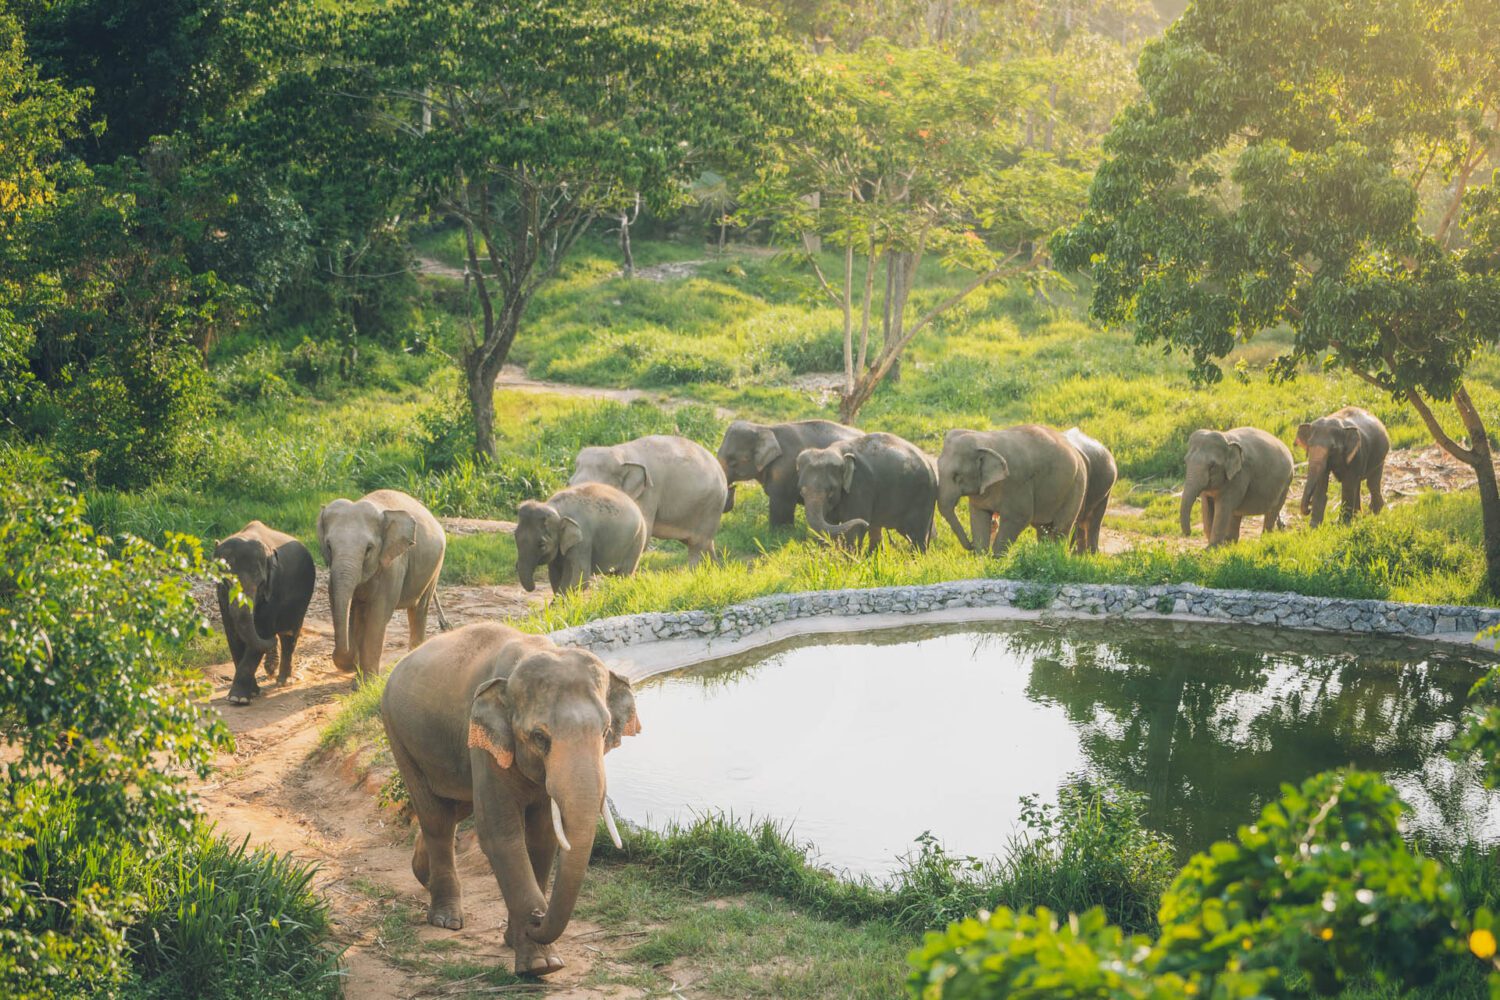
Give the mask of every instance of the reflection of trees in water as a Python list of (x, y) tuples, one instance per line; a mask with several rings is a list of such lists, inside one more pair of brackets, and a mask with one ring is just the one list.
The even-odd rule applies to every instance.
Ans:
[[(667, 675), (733, 697), (728, 689), (807, 646), (907, 644), (942, 635), (965, 634), (970, 658), (1015, 657), (1032, 664), (1026, 695), (1035, 701), (1058, 705), (1078, 730), (1084, 754), (1095, 771), (1147, 796), (1147, 823), (1170, 834), (1183, 850), (1195, 849), (1251, 820), (1284, 782), (1295, 782), (1326, 768), (1350, 765), (1381, 771), (1420, 791), (1433, 823), (1457, 833), (1469, 825), (1464, 806), (1479, 783), (1470, 765), (1447, 762), (1445, 751), (1459, 724), (1470, 686), (1484, 668), (1467, 658), (1385, 640), (1260, 628), (1206, 626), (1196, 623), (1071, 621), (921, 626), (867, 632), (799, 637)], [(942, 672), (924, 673), (930, 683), (942, 684)]]
[(1171, 834), (1183, 849), (1194, 849), (1250, 820), (1280, 787), (1326, 768), (1347, 765), (1410, 776), (1428, 790), (1444, 817), (1458, 806), (1451, 777), (1427, 762), (1442, 757), (1478, 671), (1474, 666), (1384, 655), (1332, 654), (1295, 655), (1176, 637), (1128, 638), (1114, 642), (1074, 643), (1060, 636), (1027, 638), (1020, 648), (1034, 658), (1027, 696), (1058, 704), (1079, 728), (1085, 756), (1098, 772), (1148, 795), (1147, 822)]

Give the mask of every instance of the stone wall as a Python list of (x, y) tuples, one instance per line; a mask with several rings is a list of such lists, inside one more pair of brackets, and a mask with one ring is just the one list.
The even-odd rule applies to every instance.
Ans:
[(1412, 637), (1468, 644), (1480, 631), (1500, 624), (1500, 609), (1322, 598), (1286, 593), (1211, 589), (1189, 584), (1141, 586), (1114, 584), (1076, 584), (1050, 585), (1004, 580), (965, 580), (930, 585), (769, 595), (718, 611), (658, 612), (604, 619), (553, 632), (551, 637), (560, 644), (584, 646), (599, 651), (667, 640), (735, 640), (750, 637), (774, 624), (827, 616), (923, 614), (964, 609), (1017, 608), (1031, 611), (1102, 616), (1161, 616), (1390, 637)]

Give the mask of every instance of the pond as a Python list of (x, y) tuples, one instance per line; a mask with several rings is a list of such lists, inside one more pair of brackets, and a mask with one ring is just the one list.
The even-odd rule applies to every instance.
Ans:
[(925, 627), (805, 639), (651, 678), (636, 687), (645, 732), (609, 757), (610, 793), (621, 816), (655, 828), (719, 810), (747, 820), (773, 818), (819, 849), (819, 863), (858, 874), (886, 875), (928, 830), (952, 853), (987, 857), (1001, 853), (1016, 833), (1022, 795), (1054, 802), (1060, 786), (1082, 774), (1112, 780), (1146, 795), (1148, 825), (1169, 834), (1182, 852), (1198, 850), (1252, 819), (1283, 784), (1344, 764), (1381, 771), (1413, 808), (1412, 832), (1443, 843), (1500, 837), (1500, 797), (1483, 789), (1474, 766), (1447, 758), (1471, 685), (1488, 667), (1479, 656), (1347, 637), (1179, 623), (1068, 622)]

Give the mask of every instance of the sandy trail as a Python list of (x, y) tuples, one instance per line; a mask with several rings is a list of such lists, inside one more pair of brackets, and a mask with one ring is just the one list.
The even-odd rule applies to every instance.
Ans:
[[(319, 733), (336, 712), (335, 699), (353, 690), (352, 677), (332, 666), (333, 636), (324, 575), (322, 571), (296, 653), (294, 676), (286, 688), (277, 688), (262, 677), (263, 695), (244, 708), (230, 707), (226, 699), (233, 666), (225, 661), (205, 670), (214, 688), (210, 702), (236, 736), (236, 751), (217, 760), (217, 774), (197, 789), (206, 813), (224, 835), (319, 863), (317, 885), (332, 904), (336, 942), (344, 949), (350, 1000), (459, 996), (484, 984), (447, 982), (414, 966), (412, 940), (442, 943), (442, 962), (468, 961), (509, 971), (513, 954), (503, 945), (504, 910), (495, 880), (470, 831), (459, 833), (459, 859), (465, 888), (466, 928), (454, 933), (425, 924), (426, 896), (410, 870), (412, 828), (393, 811), (378, 806), (376, 797), (390, 766), (369, 767), (345, 754), (318, 750)], [(640, 991), (580, 986), (595, 965), (634, 942), (612, 940), (584, 921), (574, 920), (558, 947), (568, 967), (546, 980), (546, 995), (561, 998), (636, 997)], [(514, 586), (441, 588), (441, 598), (452, 625), (514, 617), (540, 605), (547, 594), (544, 586), (531, 596)], [(392, 618), (384, 650), (387, 666), (406, 651), (407, 629), (404, 612)]]

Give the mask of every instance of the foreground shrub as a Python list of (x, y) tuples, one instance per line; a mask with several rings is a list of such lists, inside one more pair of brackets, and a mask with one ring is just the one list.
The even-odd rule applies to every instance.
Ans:
[(1265, 807), (1258, 822), (1192, 858), (1162, 899), (1158, 939), (1126, 938), (1098, 909), (1070, 919), (1065, 930), (1046, 909), (1023, 915), (1005, 909), (953, 924), (944, 933), (932, 933), (913, 957), (909, 988), (921, 1000), (962, 1000), (1006, 996), (1251, 997), (1291, 995), (1285, 976), (1294, 972), (1320, 994), (1330, 992), (1354, 978), (1411, 987), (1433, 981), (1453, 954), (1460, 952), (1461, 896), (1442, 865), (1415, 852), (1400, 835), (1403, 804), (1376, 774), (1328, 771), (1295, 788), (1284, 786), (1282, 799)]

